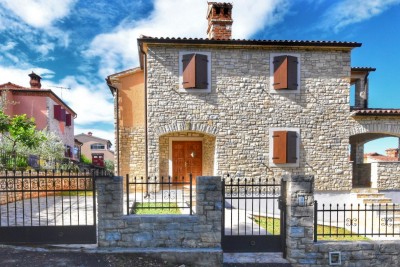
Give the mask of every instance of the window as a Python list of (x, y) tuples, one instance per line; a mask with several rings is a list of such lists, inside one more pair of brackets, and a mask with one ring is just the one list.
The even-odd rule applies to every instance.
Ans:
[(71, 114), (66, 114), (65, 120), (66, 124), (66, 126), (71, 126), (72, 124), (72, 119)]
[(211, 92), (211, 53), (207, 52), (180, 52), (179, 55), (179, 92)]
[(96, 144), (92, 144), (91, 147), (92, 150), (105, 149), (105, 145), (100, 143), (94, 143)]
[(299, 130), (292, 128), (275, 128), (270, 130), (270, 166), (277, 167), (299, 167), (299, 147), (300, 142), (299, 137)]
[(300, 56), (297, 54), (271, 54), (271, 58), (270, 69), (271, 71), (270, 75), (271, 85), (271, 92), (280, 93), (298, 93), (300, 88), (300, 64), (299, 60)]

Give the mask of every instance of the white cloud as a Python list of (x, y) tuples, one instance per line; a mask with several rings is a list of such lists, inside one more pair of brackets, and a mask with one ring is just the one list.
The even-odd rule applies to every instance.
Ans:
[(3, 52), (11, 50), (16, 46), (16, 42), (14, 42), (10, 41), (3, 45), (0, 44), (0, 51), (4, 51)]
[(47, 69), (34, 67), (30, 67), (22, 69), (19, 68), (7, 67), (0, 66), (0, 73), (2, 74), (0, 77), (0, 84), (3, 84), (9, 82), (26, 87), (30, 87), (29, 83), (30, 79), (28, 75), (29, 74), (33, 71), (34, 72), (42, 77), (48, 77), (53, 75), (55, 73), (52, 71)]
[(334, 5), (331, 10), (328, 10), (324, 15), (324, 21), (321, 27), (327, 29), (332, 29), (336, 32), (340, 31), (343, 28), (352, 24), (367, 20), (371, 18), (380, 14), (392, 6), (400, 3), (400, 0), (344, 0)]
[[(93, 123), (106, 123), (113, 124), (113, 105), (112, 101), (109, 101), (111, 97), (111, 93), (104, 90), (98, 90), (101, 88), (105, 88), (105, 84), (94, 84), (85, 78), (83, 77), (76, 77), (68, 76), (61, 80), (58, 86), (70, 88), (70, 90), (62, 90), (62, 99), (79, 115), (75, 121), (79, 125), (83, 125)], [(57, 93), (60, 97), (61, 92)]]
[[(191, 37), (206, 38), (207, 21), (206, 18), (207, 6), (206, 1), (190, 0), (156, 0), (154, 4), (154, 9), (148, 18), (133, 22), (129, 22), (125, 21), (111, 32), (98, 35), (93, 40), (90, 45), (89, 49), (84, 52), (84, 55), (90, 58), (97, 57), (100, 59), (100, 64), (99, 73), (101, 77), (105, 77), (118, 71), (133, 67), (138, 65), (137, 53), (137, 39), (141, 34), (149, 36), (160, 37)], [(282, 20), (283, 16), (288, 12), (289, 1), (285, 0), (273, 0), (269, 1), (261, 0), (254, 0), (250, 2), (245, 0), (233, 0), (233, 38), (239, 39), (248, 38), (253, 34), (266, 27), (269, 27)]]
[(26, 23), (36, 28), (45, 28), (51, 26), (53, 22), (69, 14), (69, 12), (77, 0), (65, 0), (61, 1), (55, 0), (17, 0), (19, 1), (11, 0), (0, 0), (0, 4), (1, 4), (5, 7), (11, 11)]

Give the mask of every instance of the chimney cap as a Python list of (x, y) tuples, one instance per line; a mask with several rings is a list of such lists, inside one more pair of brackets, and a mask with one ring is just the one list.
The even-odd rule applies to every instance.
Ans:
[(32, 71), (32, 73), (27, 76), (31, 77), (33, 79), (37, 78), (35, 79), (41, 79), (41, 76), (38, 75)]

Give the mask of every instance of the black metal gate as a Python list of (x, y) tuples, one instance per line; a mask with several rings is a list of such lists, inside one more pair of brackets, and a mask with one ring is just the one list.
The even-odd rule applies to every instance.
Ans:
[(283, 252), (285, 257), (285, 246), (284, 242), (285, 238), (285, 198), (281, 196), (281, 192), (285, 192), (285, 188), (282, 188), (282, 184), (275, 181), (275, 179), (264, 179), (260, 178), (254, 179), (234, 179), (229, 177), (223, 180), (223, 198), (222, 243), (223, 252)]
[(88, 244), (97, 242), (96, 225), (96, 208), (94, 175), (89, 172), (80, 173), (64, 172), (12, 172), (3, 172), (0, 178), (0, 243), (71, 244)]

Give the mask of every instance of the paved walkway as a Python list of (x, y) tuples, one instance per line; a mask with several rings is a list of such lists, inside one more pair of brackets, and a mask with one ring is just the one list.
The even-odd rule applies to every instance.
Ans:
[(62, 225), (66, 226), (71, 225), (93, 225), (93, 196), (50, 196), (44, 197), (21, 200), (16, 202), (0, 205), (0, 226), (51, 226)]

